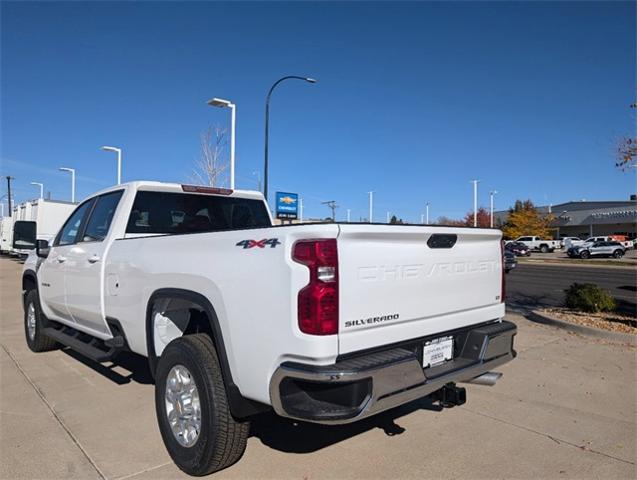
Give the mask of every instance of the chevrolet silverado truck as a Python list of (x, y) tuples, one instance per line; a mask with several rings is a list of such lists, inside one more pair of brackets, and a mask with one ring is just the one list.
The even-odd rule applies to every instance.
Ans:
[(109, 361), (125, 349), (146, 357), (155, 381), (155, 405), (160, 432), (170, 456), (183, 471), (193, 475), (205, 475), (235, 463), (245, 451), (251, 415), (270, 410), (296, 421), (335, 424), (351, 423), (428, 395), (445, 407), (464, 404), (467, 392), (457, 382), (493, 385), (502, 374), (491, 370), (514, 358), (515, 325), (503, 319), (505, 313), (501, 231), (493, 229), (375, 224), (323, 223), (274, 226), (266, 203), (261, 193), (154, 182), (133, 182), (101, 191), (79, 204), (51, 243), (40, 239), (26, 262), (22, 278), (26, 343), (34, 353), (67, 346), (98, 362)]
[(525, 244), (530, 250), (534, 250), (539, 251), (542, 253), (552, 252), (556, 249), (561, 248), (561, 242), (556, 240), (543, 239), (543, 238), (536, 236), (524, 236), (516, 238), (513, 242), (517, 242)]

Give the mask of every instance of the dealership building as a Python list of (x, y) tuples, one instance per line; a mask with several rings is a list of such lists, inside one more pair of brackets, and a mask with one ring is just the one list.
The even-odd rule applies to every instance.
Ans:
[[(541, 214), (552, 214), (555, 218), (551, 225), (554, 230), (555, 239), (570, 236), (583, 238), (595, 235), (626, 235), (632, 238), (637, 237), (637, 195), (631, 195), (630, 200), (620, 201), (574, 201), (553, 205), (536, 207)], [(494, 212), (494, 221), (500, 225), (506, 222), (508, 211)]]

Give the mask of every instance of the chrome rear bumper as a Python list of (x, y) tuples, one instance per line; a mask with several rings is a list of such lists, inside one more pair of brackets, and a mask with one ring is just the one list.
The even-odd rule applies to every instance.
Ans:
[(518, 331), (513, 323), (503, 321), (437, 334), (433, 338), (454, 336), (454, 359), (442, 365), (422, 369), (422, 346), (428, 338), (419, 339), (384, 350), (346, 358), (327, 366), (314, 366), (290, 362), (283, 363), (275, 372), (270, 383), (270, 396), (274, 410), (281, 416), (323, 424), (341, 424), (353, 422), (431, 394), (453, 382), (469, 382), (516, 357), (512, 339)]

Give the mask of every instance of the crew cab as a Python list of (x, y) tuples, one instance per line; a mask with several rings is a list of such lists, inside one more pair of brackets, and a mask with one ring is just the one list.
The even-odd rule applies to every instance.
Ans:
[(542, 253), (552, 252), (556, 249), (562, 248), (560, 241), (544, 239), (538, 236), (522, 236), (512, 241), (517, 242), (525, 244), (530, 250), (534, 250), (539, 251)]
[(261, 193), (154, 182), (132, 182), (101, 191), (79, 204), (50, 245), (42, 239), (25, 263), (23, 278), (26, 343), (35, 352), (67, 346), (99, 362), (112, 359), (125, 349), (146, 357), (155, 379), (155, 400), (159, 428), (169, 454), (184, 472), (202, 476), (238, 461), (245, 449), (251, 415), (271, 409), (281, 416), (326, 425), (352, 422), (428, 395), (446, 407), (463, 404), (467, 395), (460, 382), (493, 385), (501, 375), (491, 370), (514, 358), (515, 325), (503, 319), (505, 313), (501, 231), (494, 229), (431, 226), (323, 223), (274, 226), (265, 201)]

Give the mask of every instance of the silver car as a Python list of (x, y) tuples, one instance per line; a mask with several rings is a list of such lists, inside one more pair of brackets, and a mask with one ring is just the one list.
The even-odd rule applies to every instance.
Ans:
[(625, 248), (621, 243), (614, 241), (599, 241), (592, 243), (586, 244), (579, 246), (570, 248), (567, 253), (569, 257), (588, 258), (592, 256), (611, 256), (615, 258), (621, 258), (625, 253)]

